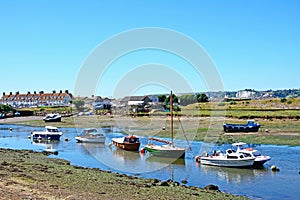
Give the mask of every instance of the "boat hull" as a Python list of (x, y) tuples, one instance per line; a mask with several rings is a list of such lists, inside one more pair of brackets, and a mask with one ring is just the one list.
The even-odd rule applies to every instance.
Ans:
[(262, 167), (263, 166), (265, 162), (269, 161), (271, 158), (268, 156), (257, 156), (255, 159), (254, 164), (252, 164), (256, 167)]
[(76, 142), (87, 143), (105, 143), (106, 137), (92, 138), (86, 138), (77, 136), (77, 137), (74, 138), (78, 141)]
[(140, 143), (128, 143), (126, 142), (120, 143), (113, 140), (112, 141), (112, 142), (115, 146), (124, 150), (131, 151), (138, 151), (140, 146)]
[(211, 157), (201, 157), (200, 159), (200, 163), (206, 165), (218, 166), (223, 167), (230, 167), (243, 168), (252, 167), (254, 163), (255, 158), (239, 159), (226, 159)]
[(33, 139), (38, 140), (36, 139), (40, 140), (38, 139), (47, 140), (60, 140), (60, 138), (62, 134), (62, 133), (53, 134), (45, 133), (32, 133), (31, 135)]
[(43, 119), (45, 122), (61, 122), (61, 117), (57, 118), (53, 118)]
[(145, 145), (144, 149), (154, 156), (161, 157), (169, 158), (173, 158), (184, 159), (185, 157), (185, 149), (157, 149), (146, 146)]
[(42, 119), (46, 122), (61, 122), (61, 115), (59, 114), (49, 114), (47, 115)]
[(251, 126), (239, 124), (224, 124), (223, 127), (224, 131), (227, 132), (258, 132), (258, 131), (260, 127), (260, 125)]

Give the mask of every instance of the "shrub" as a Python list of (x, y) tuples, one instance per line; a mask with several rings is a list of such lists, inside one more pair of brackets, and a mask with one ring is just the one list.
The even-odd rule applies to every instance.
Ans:
[(220, 106), (225, 106), (227, 104), (225, 102), (221, 102), (217, 105)]
[(231, 101), (230, 104), (231, 105), (236, 105), (236, 102), (235, 101)]
[(281, 98), (280, 101), (282, 103), (286, 102), (287, 101), (286, 98)]

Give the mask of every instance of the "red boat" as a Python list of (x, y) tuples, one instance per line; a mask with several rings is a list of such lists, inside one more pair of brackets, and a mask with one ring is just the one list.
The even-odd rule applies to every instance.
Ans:
[(129, 135), (121, 138), (113, 138), (112, 141), (114, 145), (124, 150), (133, 151), (138, 151), (140, 146), (139, 138), (138, 137), (133, 135)]

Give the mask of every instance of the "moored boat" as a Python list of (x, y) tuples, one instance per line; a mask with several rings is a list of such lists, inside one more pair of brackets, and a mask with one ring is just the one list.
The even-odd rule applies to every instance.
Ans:
[(158, 157), (175, 158), (185, 158), (185, 148), (176, 147), (170, 142), (158, 139), (159, 138), (151, 138), (148, 140), (153, 140), (161, 142), (166, 143), (165, 145), (159, 145), (151, 144), (151, 143), (146, 145), (143, 149), (153, 155)]
[(232, 145), (235, 149), (236, 147), (236, 152), (247, 153), (248, 153), (255, 157), (254, 166), (258, 167), (263, 166), (263, 164), (271, 159), (270, 156), (266, 156), (262, 155), (260, 151), (257, 150), (252, 148), (248, 148), (246, 143), (242, 142), (237, 142), (239, 143), (233, 143)]
[(239, 168), (252, 167), (254, 163), (255, 157), (247, 153), (236, 152), (232, 151), (234, 150), (228, 149), (224, 155), (221, 151), (217, 152), (213, 152), (215, 153), (211, 155), (206, 154), (205, 152), (204, 155), (200, 157), (196, 157), (196, 161), (202, 163), (200, 164), (208, 165), (224, 167), (235, 167)]
[(115, 146), (124, 150), (133, 151), (138, 151), (140, 146), (140, 142), (138, 137), (134, 135), (130, 135), (120, 138), (114, 138), (113, 137), (112, 142)]
[(43, 131), (35, 131), (31, 133), (31, 138), (37, 140), (35, 139), (42, 140), (59, 140), (60, 138), (63, 134), (57, 127), (51, 126), (45, 126), (45, 130)]
[(225, 132), (258, 132), (259, 128), (260, 128), (260, 124), (259, 123), (255, 123), (255, 121), (253, 120), (249, 120), (248, 119), (247, 124), (231, 124), (225, 123), (223, 124), (223, 128)]
[(167, 143), (164, 145), (157, 145), (150, 143), (143, 147), (143, 151), (146, 151), (155, 156), (162, 157), (173, 158), (180, 159), (184, 159), (185, 157), (185, 153), (186, 149), (185, 148), (177, 147), (174, 144), (174, 139), (173, 120), (173, 111), (172, 92), (171, 90), (170, 99), (170, 118), (171, 118), (170, 122), (170, 126), (171, 142), (163, 140), (161, 140), (157, 138), (151, 138), (148, 140), (152, 142), (154, 140), (160, 142)]
[(61, 118), (62, 116), (60, 114), (56, 113), (54, 114), (48, 114), (42, 119), (46, 122), (61, 122)]
[(93, 128), (89, 128), (85, 129), (77, 136), (74, 138), (78, 141), (76, 142), (91, 143), (104, 143), (106, 139), (106, 137), (104, 133), (98, 131), (97, 129)]

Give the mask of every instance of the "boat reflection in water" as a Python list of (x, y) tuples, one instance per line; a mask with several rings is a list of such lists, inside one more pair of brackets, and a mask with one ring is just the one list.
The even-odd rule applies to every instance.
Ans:
[(44, 151), (42, 152), (47, 152), (52, 153), (56, 155), (58, 154), (58, 150), (57, 149), (59, 141), (57, 140), (44, 140), (36, 139), (32, 139), (31, 142), (31, 144), (42, 147), (44, 148), (40, 150)]
[(217, 166), (199, 165), (201, 170), (205, 175), (209, 176), (213, 176), (217, 175), (218, 177), (219, 178), (224, 180), (228, 183), (245, 183), (252, 182), (255, 178), (256, 177), (264, 175), (269, 172), (266, 168), (256, 169), (251, 169), (231, 168), (221, 168)]
[(82, 147), (82, 151), (83, 150), (85, 154), (89, 154), (90, 156), (90, 154), (95, 155), (99, 152), (102, 151), (102, 148), (105, 148), (105, 144), (103, 143), (76, 143), (76, 145), (79, 145), (77, 146)]
[(148, 162), (157, 163), (155, 162), (165, 164), (167, 165), (172, 164), (182, 165), (185, 165), (185, 159), (179, 158), (180, 159), (170, 158), (163, 157), (151, 156), (147, 156), (149, 157), (145, 160)]
[(114, 158), (120, 161), (124, 162), (133, 161), (137, 160), (141, 158), (141, 156), (138, 152), (124, 151), (122, 149), (116, 148), (117, 149), (112, 149), (112, 154)]

